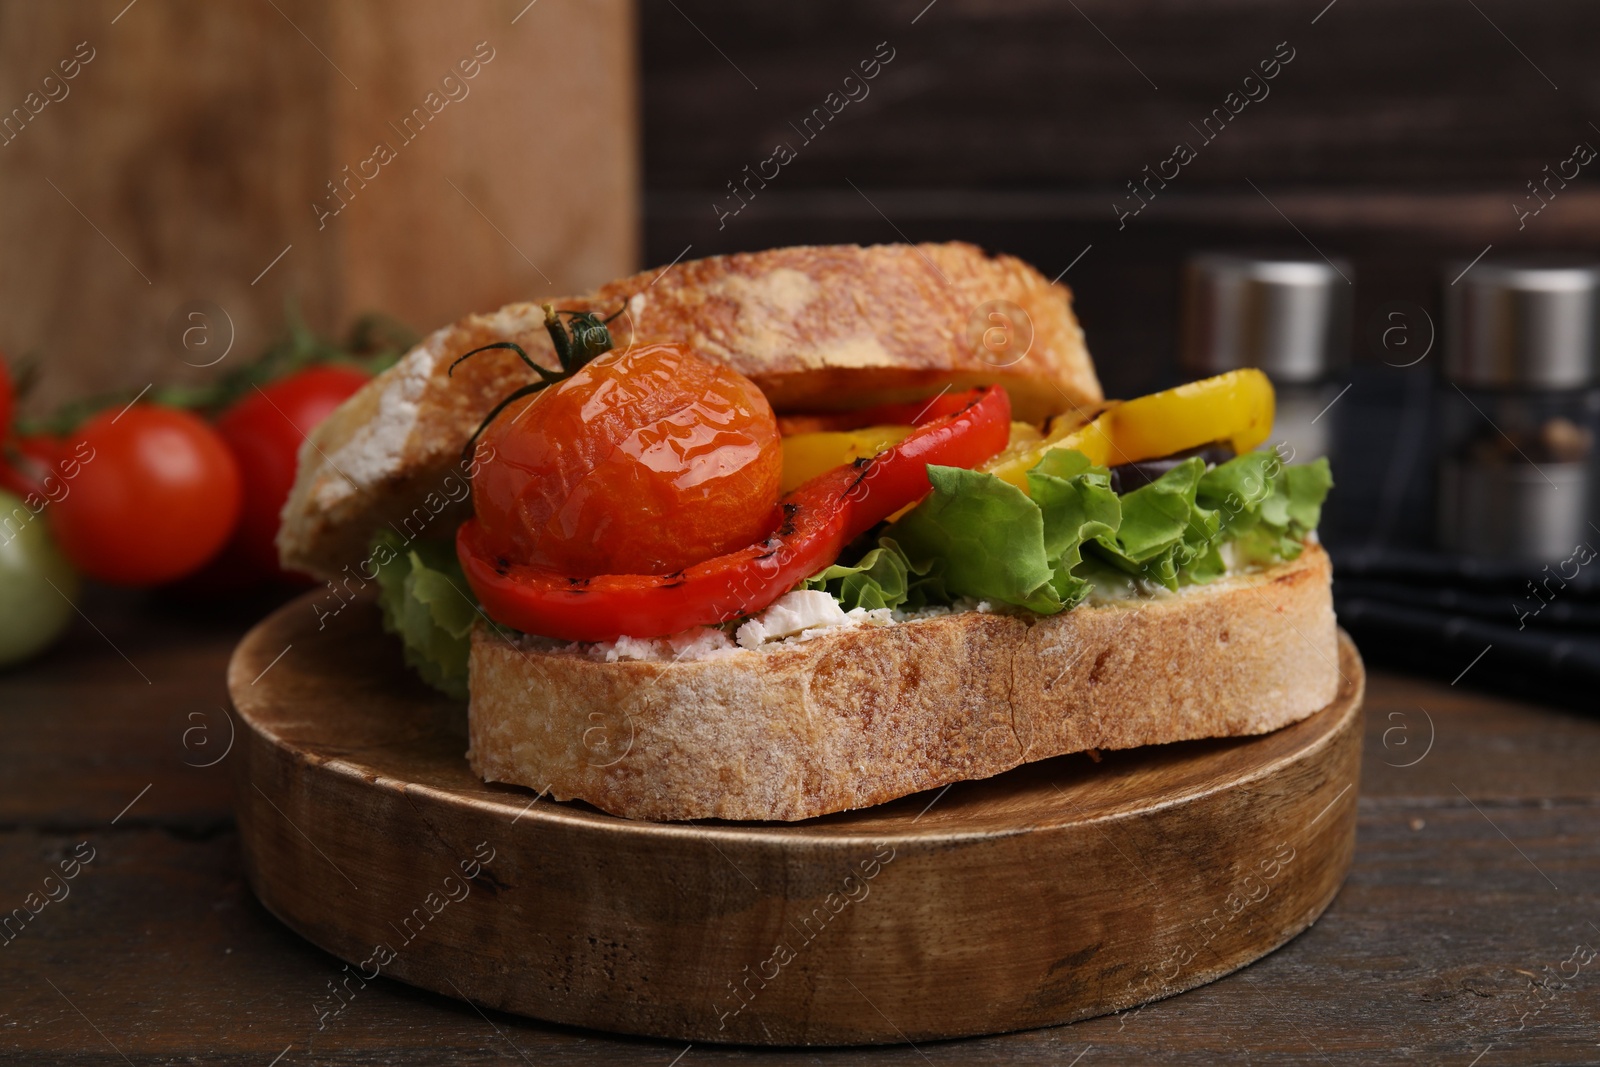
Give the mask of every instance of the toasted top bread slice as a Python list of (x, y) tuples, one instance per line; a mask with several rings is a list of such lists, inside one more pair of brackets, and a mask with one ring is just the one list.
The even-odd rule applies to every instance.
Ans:
[[(1000, 382), (1010, 393), (1016, 417), (1030, 420), (1099, 403), (1103, 397), (1070, 302), (1071, 292), (1014, 257), (987, 255), (972, 245), (952, 244), (798, 247), (690, 261), (616, 281), (586, 295), (550, 301), (559, 308), (609, 313), (627, 307), (612, 325), (618, 346), (678, 340), (752, 378), (779, 412), (851, 408), (930, 395), (943, 387)], [(452, 361), (474, 348), (501, 340), (517, 343), (541, 366), (557, 367), (539, 303), (520, 303), (440, 329), (347, 401), (312, 434), (300, 451), (298, 478), (283, 511), (278, 545), (283, 564), (330, 579), (362, 564), (372, 532), (389, 523), (409, 537), (429, 532), (447, 537), (467, 512), (462, 449), (481, 420), (501, 398), (534, 377), (511, 351), (482, 352), (447, 376)]]

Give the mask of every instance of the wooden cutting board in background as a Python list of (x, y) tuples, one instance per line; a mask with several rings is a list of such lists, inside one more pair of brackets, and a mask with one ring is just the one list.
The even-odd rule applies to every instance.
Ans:
[(268, 909), (303, 936), (346, 961), (315, 1008), (334, 1017), (378, 974), (496, 1008), (578, 1026), (703, 1042), (842, 1044), (911, 1042), (1056, 1024), (1114, 1011), (1210, 982), (1270, 952), (1314, 922), (1338, 891), (1353, 858), (1364, 673), (1353, 645), (1341, 638), (1343, 689), (1333, 704), (1303, 722), (1261, 737), (1187, 743), (1041, 761), (989, 779), (799, 823), (657, 823), (627, 820), (479, 780), (467, 766), (465, 709), (411, 677), (371, 603), (357, 601), (320, 625), (307, 596), (272, 615), (241, 641), (228, 671), (238, 730), (235, 761), (240, 844), (250, 885)]
[[(35, 410), (108, 388), (201, 378), (231, 331), (231, 362), (254, 355), (281, 327), (285, 298), (293, 297), (316, 328), (340, 332), (361, 311), (384, 311), (423, 331), (512, 300), (572, 293), (636, 269), (638, 218), (633, 5), (626, 0), (466, 0), (456, 3), (284, 0), (221, 4), (192, 0), (104, 0), (69, 5), (0, 0), (0, 117), (22, 107), (0, 140), (0, 351), (45, 357)], [(226, 313), (207, 322), (212, 345), (186, 350), (167, 337), (173, 316), (195, 301), (209, 301)], [(338, 207), (328, 182), (339, 184), (348, 205), (320, 224), (315, 204)], [(362, 168), (380, 142), (392, 147), (392, 160)], [(476, 59), (476, 76), (462, 79), (458, 64)], [(428, 121), (403, 124), (416, 107)]]

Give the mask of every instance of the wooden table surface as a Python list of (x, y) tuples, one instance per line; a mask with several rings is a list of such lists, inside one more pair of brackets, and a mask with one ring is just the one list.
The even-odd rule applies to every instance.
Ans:
[[(0, 937), (0, 1063), (415, 1064), (448, 1063), (830, 1064), (1387, 1063), (1600, 1063), (1600, 720), (1375, 671), (1370, 679), (1356, 862), (1348, 882), (1322, 919), (1289, 946), (1215, 984), (1116, 1017), (982, 1039), (872, 1049), (756, 1050), (619, 1038), (501, 1015), (379, 978), (319, 1031), (316, 1008), (342, 964), (297, 938), (262, 909), (243, 882), (232, 813), (222, 668), (235, 640), (267, 604), (233, 603), (223, 612), (100, 592), (63, 642), (42, 660), (0, 678), (0, 917), (26, 907)], [(77, 877), (58, 880), (63, 860)]]

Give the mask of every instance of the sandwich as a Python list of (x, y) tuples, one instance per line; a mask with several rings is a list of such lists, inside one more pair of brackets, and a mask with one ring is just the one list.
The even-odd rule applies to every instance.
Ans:
[(1016, 259), (957, 244), (786, 248), (693, 261), (619, 280), (582, 296), (513, 305), (439, 329), (340, 407), (305, 443), (277, 540), (282, 562), (326, 583), (311, 608), (324, 617), (372, 592), (420, 678), (466, 703), (470, 765), (481, 777), (637, 820), (798, 820), (876, 804), (1065, 754), (1264, 733), (1308, 717), (1334, 700), (1340, 678), (1329, 561), (1314, 532), (1331, 482), (1326, 460), (1304, 463), (1269, 447), (1274, 395), (1264, 375), (1248, 369), (1123, 402), (1105, 400), (1066, 289)]

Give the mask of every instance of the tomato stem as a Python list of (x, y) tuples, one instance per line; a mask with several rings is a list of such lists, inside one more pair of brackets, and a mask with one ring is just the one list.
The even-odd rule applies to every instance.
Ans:
[[(607, 325), (621, 315), (628, 305), (625, 301), (619, 309), (603, 319), (593, 311), (558, 309), (547, 303), (543, 305), (545, 327), (550, 336), (561, 368), (560, 373), (547, 370), (532, 360), (521, 346), (513, 342), (503, 341), (480, 346), (455, 359), (448, 368), (447, 376), (453, 377), (454, 369), (473, 355), (492, 350), (509, 350), (515, 352), (522, 362), (539, 376), (539, 381), (516, 389), (497, 403), (480, 423), (463, 448), (463, 461), (471, 460), (477, 440), (497, 416), (511, 403), (570, 377), (596, 357), (612, 349), (614, 343)], [(560, 315), (569, 316), (569, 324), (564, 327)]]

